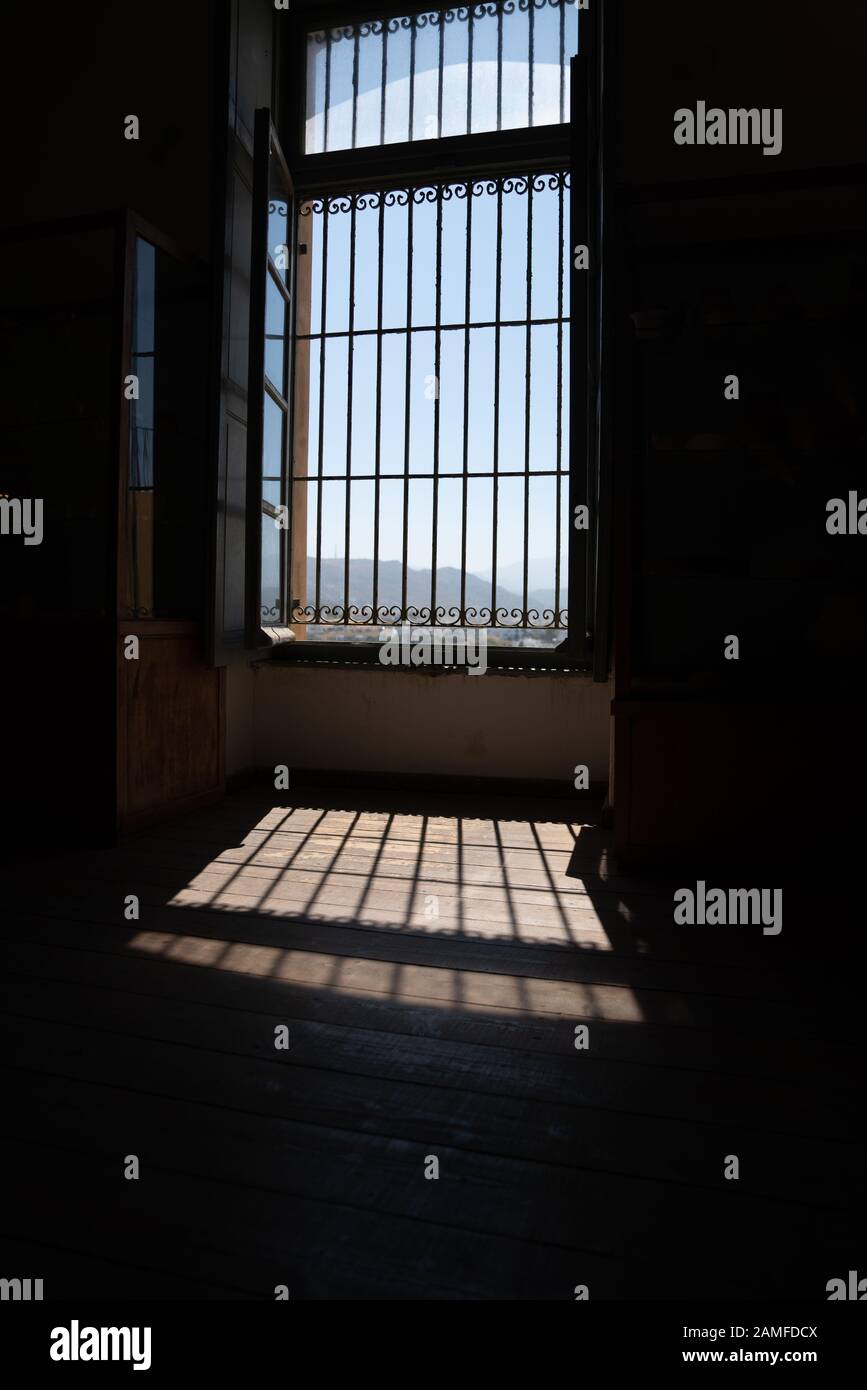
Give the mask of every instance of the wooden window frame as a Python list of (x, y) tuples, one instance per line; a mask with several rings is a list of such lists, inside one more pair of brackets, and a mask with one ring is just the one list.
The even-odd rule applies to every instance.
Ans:
[[(603, 340), (601, 279), (602, 255), (602, 17), (603, 0), (581, 12), (582, 47), (571, 66), (571, 121), (564, 124), (475, 134), (311, 154), (305, 154), (306, 34), (314, 29), (422, 13), (438, 7), (413, 0), (323, 5), (312, 0), (297, 0), (290, 11), (281, 12), (276, 26), (280, 101), (276, 123), (297, 200), (322, 194), (387, 188), (409, 182), (568, 168), (571, 175), (571, 241), (590, 247), (591, 272), (572, 271), (570, 290), (570, 464), (569, 515), (582, 503), (591, 509), (591, 531), (569, 530), (567, 602), (571, 622), (566, 640), (555, 649), (493, 648), (488, 652), (490, 668), (592, 671), (597, 681), (608, 678), (608, 637), (608, 487), (601, 475), (603, 436), (598, 374)], [(278, 639), (280, 659), (353, 665), (376, 663), (379, 649), (375, 642), (285, 641), (295, 633), (264, 633), (258, 623), (251, 627), (251, 646)], [(256, 564), (255, 597), (258, 612), (260, 538), (248, 560), (248, 575)], [(248, 497), (261, 483), (261, 447), (259, 449), (259, 483), (248, 477)], [(253, 515), (259, 524), (260, 498), (257, 493)], [(251, 355), (261, 349), (251, 336)]]

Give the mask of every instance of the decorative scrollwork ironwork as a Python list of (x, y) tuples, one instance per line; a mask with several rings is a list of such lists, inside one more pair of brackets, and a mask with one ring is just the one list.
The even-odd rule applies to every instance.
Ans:
[(481, 0), (481, 3), (442, 7), (407, 16), (396, 16), (386, 19), (378, 18), (324, 30), (308, 31), (307, 40), (319, 44), (336, 44), (342, 40), (391, 34), (412, 29), (438, 28), (457, 22), (467, 22), (471, 17), (474, 21), (533, 10), (562, 9), (572, 0)]
[(299, 208), (299, 217), (319, 215), (326, 211), (331, 215), (353, 211), (377, 210), (383, 202), (385, 207), (406, 206), (410, 199), (417, 205), (466, 199), (470, 193), (475, 197), (496, 195), (500, 191), (505, 194), (525, 195), (532, 186), (533, 192), (553, 191), (570, 186), (569, 171), (560, 171), (491, 177), (455, 179), (447, 177), (410, 186), (381, 190), (348, 191), (344, 193), (305, 197)]
[[(433, 609), (428, 605), (379, 605), (350, 603), (347, 607), (342, 602), (320, 604), (293, 604), (291, 619), (292, 623), (341, 628), (363, 626), (378, 628), (407, 624), (421, 627), (515, 629), (530, 631), (565, 630), (568, 626), (568, 611), (564, 609), (544, 608), (460, 607), (456, 605), (436, 605)], [(273, 615), (277, 615), (277, 609), (267, 610)]]
[(535, 192), (542, 192), (548, 190), (558, 190), (561, 186), (561, 175), (558, 173), (535, 173), (532, 179), (532, 190)]
[(528, 175), (517, 175), (515, 176), (509, 176), (501, 180), (502, 193), (522, 195), (528, 191), (530, 180)]

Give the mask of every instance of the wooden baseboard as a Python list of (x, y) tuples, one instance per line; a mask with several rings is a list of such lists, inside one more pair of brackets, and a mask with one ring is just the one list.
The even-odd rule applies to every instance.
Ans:
[[(607, 792), (607, 782), (593, 782), (588, 790), (577, 791), (569, 780), (476, 777), (455, 775), (415, 774), (325, 769), (295, 769), (289, 768), (289, 788), (338, 787), (366, 792), (392, 791), (407, 795), (414, 793), (438, 793), (462, 796), (487, 797), (513, 797), (561, 800), (581, 808), (583, 813), (592, 808), (597, 815)], [(273, 787), (273, 771), (248, 771), (232, 774), (227, 780), (227, 790), (238, 790), (252, 786)]]
[(118, 831), (121, 836), (198, 811), (220, 803), (225, 798), (225, 787), (220, 783), (214, 787), (187, 797), (153, 806), (139, 812), (127, 813), (119, 820)]

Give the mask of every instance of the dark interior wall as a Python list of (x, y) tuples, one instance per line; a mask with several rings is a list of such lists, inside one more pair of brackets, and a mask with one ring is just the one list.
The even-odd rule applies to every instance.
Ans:
[[(218, 55), (227, 42), (226, 6), (202, 0), (153, 0), (141, 7), (85, 0), (74, 5), (16, 6), (14, 48), (8, 48), (3, 85), (4, 179), (0, 260), (0, 453), (3, 461), (0, 491), (45, 502), (43, 544), (26, 548), (19, 536), (0, 536), (0, 612), (7, 679), (3, 684), (3, 727), (8, 741), (1, 774), (4, 800), (16, 809), (3, 849), (14, 854), (112, 839), (116, 822), (117, 750), (117, 508), (120, 448), (122, 237), (111, 231), (78, 231), (76, 219), (126, 207), (192, 254), (199, 267), (159, 303), (156, 421), (160, 433), (158, 571), (180, 598), (164, 607), (169, 617), (202, 618), (206, 582), (207, 514), (204, 470), (209, 423), (204, 381), (212, 354), (210, 277), (215, 173)], [(48, 236), (26, 242), (17, 234), (34, 224), (66, 224)], [(124, 139), (124, 117), (139, 117), (140, 140)], [(166, 527), (163, 512), (182, 526)]]
[[(785, 171), (858, 162), (865, 158), (863, 57), (867, 43), (867, 7), (844, 0), (828, 0), (820, 6), (806, 0), (614, 0), (618, 18), (620, 56), (616, 65), (620, 91), (617, 163), (620, 176), (629, 183), (639, 184), (756, 172)], [(783, 107), (783, 149), (779, 156), (765, 157), (760, 150), (739, 147), (706, 149), (675, 146), (672, 135), (674, 110), (694, 105), (698, 98), (720, 106)]]
[[(112, 465), (117, 437), (109, 386), (112, 361), (115, 237), (107, 228), (47, 237), (22, 246), (0, 246), (0, 459), (0, 491), (15, 499), (28, 499), (42, 510), (41, 540), (34, 545), (15, 534), (0, 534), (0, 621), (5, 676), (0, 691), (4, 737), (1, 798), (10, 811), (3, 851), (37, 851), (49, 833), (61, 841), (68, 826), (85, 823), (100, 840), (111, 834), (114, 788), (112, 753), (114, 702)], [(49, 832), (46, 825), (54, 816), (58, 824)]]
[[(618, 373), (607, 381), (617, 415), (615, 462), (621, 533), (615, 604), (617, 629), (617, 785), (622, 848), (675, 851), (687, 844), (730, 848), (777, 838), (785, 859), (811, 805), (808, 859), (818, 856), (817, 840), (837, 844), (845, 828), (839, 816), (863, 767), (860, 733), (867, 648), (867, 567), (863, 538), (827, 536), (825, 502), (864, 485), (867, 474), (867, 376), (862, 327), (867, 309), (867, 193), (860, 165), (865, 159), (864, 83), (858, 67), (867, 32), (867, 11), (847, 4), (734, 3), (712, 6), (665, 0), (651, 4), (623, 0), (618, 11), (613, 198), (619, 232)], [(673, 142), (674, 111), (702, 100), (720, 106), (783, 107), (783, 151), (776, 158), (755, 147), (679, 147)], [(729, 372), (740, 377), (740, 401), (725, 402), (722, 383)], [(724, 661), (723, 638), (740, 635), (740, 661)]]
[[(130, 7), (113, 0), (84, 0), (73, 5), (15, 6), (15, 47), (9, 46), (4, 77), (4, 225), (48, 220), (127, 206), (204, 259), (209, 256), (216, 56), (224, 36), (223, 6), (210, 0), (149, 0), (146, 5)], [(141, 128), (138, 142), (124, 139), (124, 116), (137, 114)]]

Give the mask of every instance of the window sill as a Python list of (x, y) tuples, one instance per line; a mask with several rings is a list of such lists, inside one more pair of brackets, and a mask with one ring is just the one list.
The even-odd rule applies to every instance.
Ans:
[[(271, 660), (278, 664), (373, 670), (390, 673), (443, 677), (472, 674), (473, 669), (464, 664), (447, 666), (428, 664), (385, 664), (378, 659), (381, 648), (378, 644), (363, 644), (350, 648), (344, 643), (295, 642), (282, 643), (270, 653)], [(487, 670), (480, 674), (519, 675), (554, 675), (589, 676), (593, 670), (589, 656), (579, 657), (559, 651), (548, 652), (530, 649), (500, 650), (489, 648), (487, 652)]]

